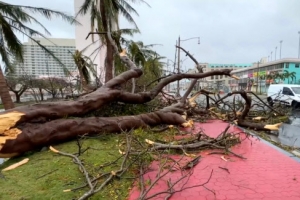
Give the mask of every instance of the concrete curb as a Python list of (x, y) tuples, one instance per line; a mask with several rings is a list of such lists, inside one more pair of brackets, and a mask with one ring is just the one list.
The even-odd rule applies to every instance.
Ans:
[(235, 125), (234, 126), (242, 130), (243, 132), (248, 133), (251, 135), (258, 137), (262, 142), (273, 148), (287, 156), (296, 161), (300, 163), (300, 158), (293, 154), (285, 150), (280, 148), (266, 140), (260, 137), (251, 131), (242, 127)]

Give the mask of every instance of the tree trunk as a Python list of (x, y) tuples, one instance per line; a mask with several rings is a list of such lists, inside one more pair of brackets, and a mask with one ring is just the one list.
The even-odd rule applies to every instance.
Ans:
[[(107, 42), (107, 53), (105, 61), (105, 83), (112, 79), (113, 78), (114, 64), (114, 54), (112, 46), (110, 42)], [(106, 39), (107, 41), (109, 40), (107, 39)]]
[(41, 88), (39, 88), (39, 92), (41, 99), (41, 101), (44, 101), (44, 97), (43, 92)]
[(61, 96), (62, 100), (64, 97), (63, 89), (59, 89)]
[[(105, 35), (106, 49), (107, 53), (106, 51), (105, 66), (105, 83), (106, 83), (113, 78), (114, 62), (114, 49), (107, 35)], [(100, 3), (100, 10), (102, 23), (104, 31), (104, 32), (108, 32), (110, 27), (108, 26), (104, 3)]]
[[(41, 124), (37, 123), (28, 123), (17, 126), (9, 131), (4, 131), (5, 135), (0, 138), (0, 157), (10, 157), (41, 147), (53, 144), (54, 143), (67, 141), (75, 138), (80, 135), (90, 134), (113, 133), (130, 130), (142, 127), (153, 126), (161, 124), (173, 124), (175, 125), (182, 124), (186, 121), (178, 114), (169, 112), (159, 111), (151, 113), (132, 116), (110, 117), (107, 118), (103, 117), (93, 117), (80, 119), (61, 119), (55, 120)], [(18, 119), (22, 113), (10, 114), (11, 119), (19, 120)]]
[(16, 99), (16, 103), (21, 103), (20, 97), (21, 99), (21, 93), (20, 95), (17, 91), (15, 94)]
[(1, 68), (1, 65), (0, 67), (0, 94), (1, 100), (5, 110), (9, 109), (14, 108), (14, 104), (13, 102), (7, 86), (3, 72)]

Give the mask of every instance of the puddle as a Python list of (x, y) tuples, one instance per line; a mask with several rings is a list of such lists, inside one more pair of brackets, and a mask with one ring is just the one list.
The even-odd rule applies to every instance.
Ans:
[(278, 137), (279, 140), (282, 144), (298, 148), (300, 148), (300, 134), (299, 130), (300, 124), (300, 112), (297, 108), (297, 110), (293, 111), (292, 115), (294, 116), (289, 117), (289, 122), (287, 123), (285, 123), (280, 127)]

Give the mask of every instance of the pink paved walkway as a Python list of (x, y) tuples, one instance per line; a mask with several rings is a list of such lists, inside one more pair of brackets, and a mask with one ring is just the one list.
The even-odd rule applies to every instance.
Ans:
[[(234, 152), (242, 155), (247, 158), (245, 161), (233, 156), (225, 156), (229, 161), (221, 160), (221, 155), (213, 154), (207, 156), (207, 151), (201, 152), (202, 158), (198, 165), (194, 167), (194, 171), (186, 187), (204, 183), (208, 178), (213, 169), (213, 174), (211, 180), (206, 184), (206, 188), (202, 187), (193, 188), (174, 194), (170, 200), (226, 200), (245, 200), (249, 199), (254, 200), (300, 200), (300, 163), (262, 141), (252, 138), (232, 148)], [(223, 131), (228, 124), (220, 121), (211, 121), (210, 123), (200, 124), (196, 124), (196, 127), (202, 127), (207, 135), (216, 136)], [(163, 190), (167, 188), (166, 181), (170, 178), (174, 181), (176, 178), (181, 176), (181, 171), (179, 170), (167, 176), (154, 187), (152, 194)], [(139, 191), (136, 186), (131, 192), (129, 200), (134, 200), (139, 198)], [(144, 179), (155, 179), (156, 171), (152, 171), (144, 175)], [(231, 127), (229, 132), (241, 132), (241, 130), (235, 127)], [(150, 169), (157, 169), (157, 165), (153, 162)], [(152, 199), (164, 199), (165, 194)], [(218, 167), (228, 168), (229, 173), (226, 171)], [(211, 192), (208, 190), (213, 190), (215, 195)], [(182, 184), (177, 187), (178, 189)]]

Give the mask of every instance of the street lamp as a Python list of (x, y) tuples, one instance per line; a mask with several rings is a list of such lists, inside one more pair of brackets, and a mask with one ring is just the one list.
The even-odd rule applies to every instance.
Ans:
[(283, 41), (281, 39), (280, 44), (280, 60), (281, 58), (281, 53), (282, 43)]
[(258, 80), (259, 76), (258, 78), (259, 74), (259, 63), (260, 63), (258, 60), (257, 64), (257, 68), (256, 81), (257, 82), (256, 89), (256, 95), (258, 91), (258, 84), (259, 86)]
[(276, 56), (277, 52), (276, 54), (277, 50), (277, 45), (275, 48), (275, 59), (276, 61)]
[(273, 52), (271, 50), (271, 62), (272, 60), (272, 54)]
[[(179, 36), (177, 44), (178, 47), (180, 47), (180, 43), (181, 41), (185, 41), (194, 39), (198, 39), (198, 44), (200, 44), (200, 37), (194, 37), (182, 40), (180, 38), (180, 36)], [(177, 71), (179, 75), (180, 72), (180, 49), (178, 49), (178, 62)], [(180, 95), (180, 88), (179, 79), (177, 82), (177, 94), (176, 94), (178, 98)]]

